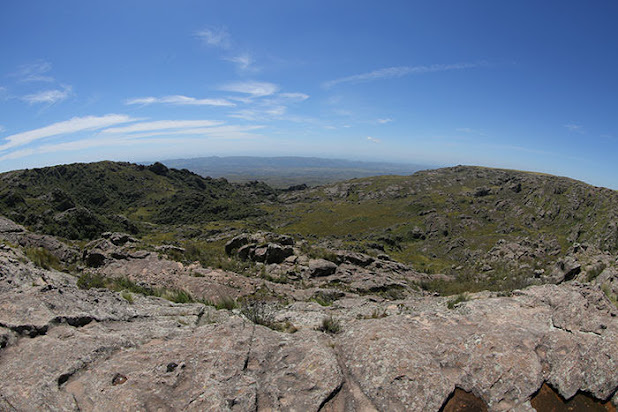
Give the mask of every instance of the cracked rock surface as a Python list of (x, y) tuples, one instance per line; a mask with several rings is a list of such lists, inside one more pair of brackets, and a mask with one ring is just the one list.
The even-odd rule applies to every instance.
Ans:
[[(116, 292), (100, 289), (79, 290), (73, 275), (35, 268), (16, 247), (3, 247), (0, 254), (0, 410), (17, 411), (42, 410), (69, 411), (195, 410), (230, 411), (265, 410), (298, 411), (438, 411), (458, 388), (481, 399), (490, 411), (533, 411), (530, 399), (546, 382), (567, 399), (582, 391), (618, 403), (618, 312), (597, 286), (574, 282), (532, 287), (501, 297), (487, 293), (470, 295), (471, 299), (447, 308), (448, 298), (418, 295), (394, 302), (369, 296), (341, 298), (327, 308), (311, 302), (296, 302), (278, 309), (275, 316), (296, 326), (296, 333), (284, 333), (250, 322), (238, 311), (219, 310), (200, 304), (175, 304), (162, 299), (134, 294), (132, 304)], [(331, 335), (315, 329), (327, 315), (338, 320), (342, 331)]]

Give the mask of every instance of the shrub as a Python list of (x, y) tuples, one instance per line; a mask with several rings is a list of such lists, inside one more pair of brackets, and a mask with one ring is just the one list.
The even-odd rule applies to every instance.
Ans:
[(77, 282), (77, 286), (82, 289), (101, 288), (105, 288), (117, 292), (121, 292), (121, 296), (131, 303), (134, 297), (127, 298), (130, 294), (135, 293), (144, 295), (161, 297), (175, 303), (192, 303), (196, 301), (192, 295), (186, 291), (177, 289), (152, 288), (147, 286), (143, 286), (125, 277), (113, 278), (107, 278), (99, 274), (85, 273), (78, 278)]
[(162, 297), (172, 302), (177, 303), (191, 303), (196, 301), (191, 294), (183, 290), (169, 290), (164, 293)]
[(336, 292), (319, 291), (314, 294), (314, 295), (310, 300), (315, 302), (321, 305), (322, 306), (331, 306), (333, 302), (337, 300), (340, 295), (340, 294)]
[(606, 267), (605, 263), (600, 263), (587, 271), (587, 281), (589, 282), (593, 280), (601, 274)]
[(126, 291), (122, 291), (121, 296), (131, 304), (134, 302), (134, 299), (131, 293), (131, 292), (124, 290)]
[(467, 294), (463, 293), (462, 293), (447, 302), (447, 305), (448, 309), (454, 309), (455, 306), (460, 303), (463, 302), (469, 301), (470, 299)]
[(341, 330), (341, 325), (339, 321), (331, 316), (330, 316), (323, 318), (321, 326), (317, 329), (319, 330), (326, 333), (335, 334), (340, 332)]
[(224, 296), (212, 306), (219, 310), (221, 309), (232, 310), (238, 308), (239, 306), (238, 302), (233, 298), (229, 296)]
[(601, 288), (603, 292), (607, 297), (614, 305), (614, 306), (618, 307), (618, 296), (613, 294), (608, 284), (602, 284)]
[(27, 247), (24, 251), (27, 258), (31, 261), (37, 266), (47, 270), (52, 269), (59, 270), (63, 269), (58, 258), (47, 250), (43, 248), (39, 247)]
[(77, 286), (81, 289), (102, 288), (106, 288), (106, 281), (104, 277), (99, 274), (95, 274), (85, 273), (78, 278), (77, 282)]

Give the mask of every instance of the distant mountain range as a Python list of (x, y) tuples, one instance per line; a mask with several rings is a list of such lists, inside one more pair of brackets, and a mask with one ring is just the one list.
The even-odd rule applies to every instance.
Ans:
[(295, 185), (306, 184), (310, 186), (325, 184), (348, 179), (381, 175), (409, 175), (417, 171), (436, 167), (427, 165), (381, 162), (353, 161), (349, 160), (291, 156), (287, 157), (255, 157), (245, 156), (223, 157), (212, 156), (189, 159), (175, 159), (161, 160), (162, 163), (171, 168), (182, 169), (187, 169), (204, 177), (209, 176), (214, 178), (223, 177), (234, 182), (263, 181), (273, 187), (283, 188)]

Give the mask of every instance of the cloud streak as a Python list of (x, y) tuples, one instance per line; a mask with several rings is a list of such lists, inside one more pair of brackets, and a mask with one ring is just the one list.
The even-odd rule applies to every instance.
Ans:
[(109, 114), (110, 115), (100, 116), (75, 117), (69, 120), (55, 123), (48, 126), (24, 132), (11, 135), (5, 138), (6, 143), (0, 145), (0, 152), (17, 147), (25, 145), (38, 140), (54, 136), (68, 134), (85, 131), (96, 130), (119, 124), (131, 122), (137, 120), (125, 115)]
[(156, 97), (147, 97), (135, 98), (125, 101), (125, 105), (137, 105), (164, 104), (186, 106), (234, 106), (236, 104), (226, 99), (212, 99), (208, 98), (202, 99), (180, 95), (170, 95), (172, 96)]
[(356, 83), (367, 82), (375, 80), (402, 77), (412, 75), (431, 73), (450, 71), (469, 69), (486, 66), (486, 63), (457, 63), (455, 64), (443, 64), (412, 66), (400, 66), (384, 68), (364, 73), (343, 77), (325, 82), (323, 83), (323, 87), (328, 89), (341, 84), (350, 83)]
[(221, 48), (228, 50), (231, 46), (231, 39), (229, 34), (225, 28), (218, 27), (220, 28), (206, 28), (195, 33), (196, 37), (200, 38), (203, 42), (209, 46)]
[(229, 57), (225, 57), (224, 60), (231, 62), (236, 64), (238, 69), (241, 71), (248, 71), (253, 69), (252, 66), (254, 61), (249, 53), (242, 53), (235, 56)]
[(67, 99), (72, 93), (72, 86), (63, 86), (62, 90), (57, 89), (51, 90), (47, 90), (32, 94), (21, 97), (20, 99), (32, 105), (37, 104), (45, 104), (52, 105), (58, 103)]
[(247, 82), (241, 82), (231, 83), (220, 87), (220, 90), (224, 91), (250, 95), (252, 97), (262, 97), (269, 96), (275, 94), (279, 90), (278, 86), (272, 83), (264, 82), (249, 81)]
[[(28, 148), (12, 151), (5, 154), (0, 153), (0, 161), (5, 160), (17, 159), (34, 155), (49, 153), (84, 150), (100, 147), (121, 147), (131, 145), (159, 144), (174, 145), (194, 145), (203, 144), (206, 139), (228, 140), (247, 139), (253, 139), (261, 136), (250, 132), (265, 127), (260, 125), (239, 126), (233, 125), (179, 130), (155, 130), (134, 134), (111, 134), (102, 139), (100, 134), (86, 137), (77, 140), (45, 144), (32, 148)], [(153, 124), (158, 122), (150, 122)]]
[(51, 63), (44, 61), (39, 61), (32, 63), (19, 66), (17, 72), (12, 75), (16, 77), (20, 80), (18, 81), (27, 82), (52, 82), (56, 80), (53, 77), (45, 74), (51, 71), (52, 67)]
[(208, 120), (163, 120), (161, 121), (156, 121), (135, 123), (131, 125), (123, 127), (114, 127), (105, 129), (100, 133), (107, 134), (112, 134), (131, 133), (148, 131), (190, 128), (208, 127), (220, 125), (223, 122)]
[(248, 132), (264, 128), (262, 125), (249, 125), (245, 126), (231, 125), (220, 125), (215, 127), (205, 127), (189, 128), (178, 130), (171, 130), (155, 129), (141, 133), (130, 134), (122, 136), (124, 140), (134, 140), (157, 136), (201, 136), (214, 137), (224, 139), (239, 139), (241, 138), (256, 137)]
[(381, 143), (381, 140), (370, 136), (368, 136), (367, 139), (368, 141), (376, 144)]

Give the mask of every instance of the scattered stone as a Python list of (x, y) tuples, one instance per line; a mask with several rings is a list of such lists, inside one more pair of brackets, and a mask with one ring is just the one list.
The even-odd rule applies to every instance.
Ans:
[(116, 373), (112, 379), (112, 385), (115, 386), (124, 384), (127, 380), (127, 377), (119, 373)]
[(333, 275), (337, 269), (337, 265), (330, 261), (323, 259), (311, 259), (309, 262), (309, 277), (313, 278), (314, 277), (323, 277)]
[(477, 187), (474, 191), (473, 195), (475, 196), (473, 197), (482, 197), (490, 195), (492, 192), (490, 188), (486, 187)]

